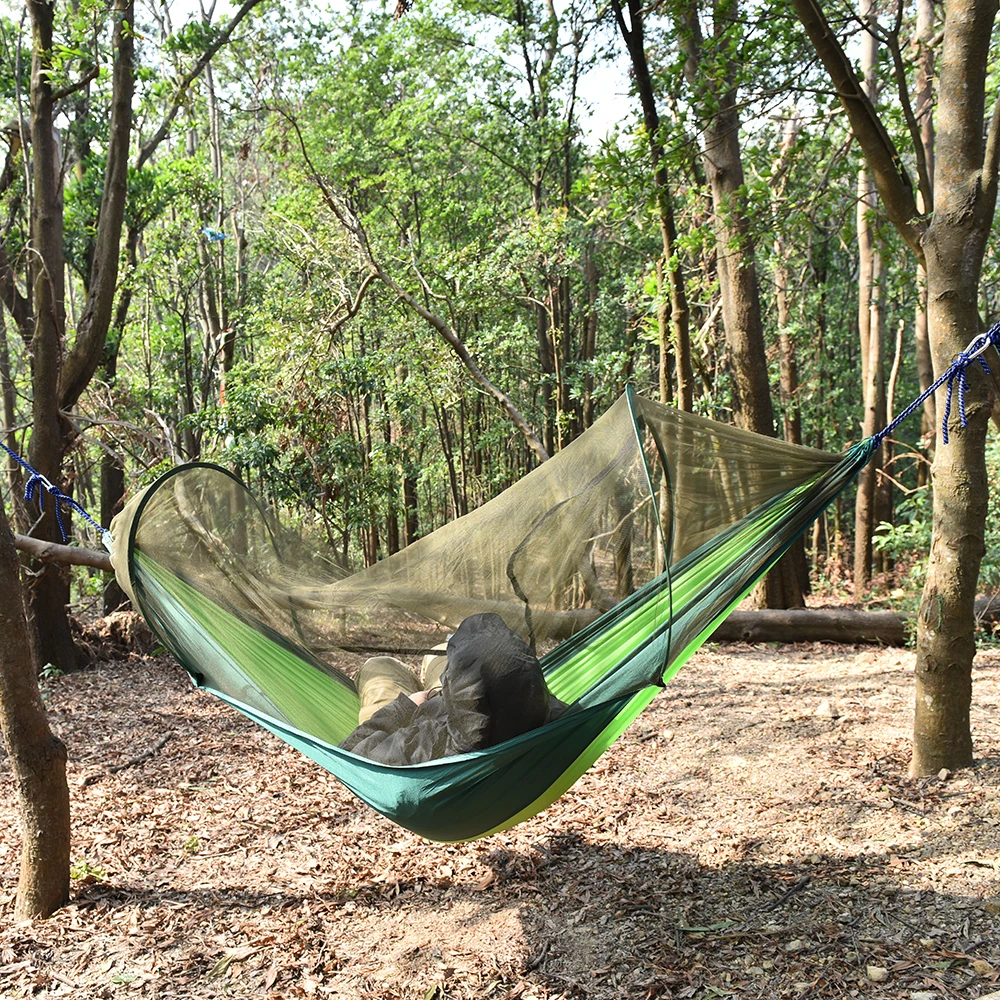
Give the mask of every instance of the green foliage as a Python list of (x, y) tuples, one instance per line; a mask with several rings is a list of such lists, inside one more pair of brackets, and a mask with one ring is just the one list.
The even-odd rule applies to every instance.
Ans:
[(74, 880), (102, 881), (106, 878), (106, 874), (104, 870), (88, 861), (81, 859), (71, 864), (70, 869), (70, 877)]
[[(932, 532), (932, 492), (928, 486), (914, 491), (895, 507), (895, 524), (882, 523), (878, 526), (874, 539), (875, 550), (888, 554), (900, 564), (899, 574), (905, 594), (914, 602), (925, 582)], [(980, 571), (980, 587), (990, 594), (1000, 590), (1000, 442), (991, 437), (987, 446), (987, 468), (989, 488), (989, 506), (986, 523), (985, 552)]]

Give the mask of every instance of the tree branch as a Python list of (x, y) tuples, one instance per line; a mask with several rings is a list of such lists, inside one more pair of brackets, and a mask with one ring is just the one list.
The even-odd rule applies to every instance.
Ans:
[(997, 191), (998, 171), (1000, 167), (1000, 95), (995, 103), (989, 129), (984, 158), (982, 189), (989, 200), (995, 200)]
[(327, 205), (345, 230), (354, 240), (370, 273), (394, 292), (398, 298), (411, 308), (440, 334), (459, 357), (476, 382), (497, 401), (524, 437), (530, 448), (543, 463), (550, 457), (544, 446), (509, 396), (491, 382), (478, 367), (458, 333), (440, 316), (427, 308), (383, 270), (375, 260), (362, 224), (350, 208), (326, 183), (310, 157), (301, 131), (295, 118), (279, 108), (280, 113), (294, 130), (305, 162), (313, 180), (317, 185)]
[(840, 101), (846, 112), (886, 208), (888, 217), (920, 261), (924, 256), (921, 239), (928, 224), (920, 218), (912, 185), (893, 143), (858, 78), (851, 63), (829, 24), (818, 0), (792, 0), (794, 9), (830, 77)]
[(904, 117), (913, 145), (918, 177), (918, 186), (924, 206), (932, 206), (932, 187), (920, 127), (913, 109), (906, 79), (906, 73), (899, 45), (898, 20), (896, 29), (882, 36), (891, 54), (900, 102)]
[(65, 359), (59, 381), (59, 407), (70, 411), (86, 387), (103, 356), (105, 342), (111, 319), (118, 274), (121, 237), (127, 193), (128, 160), (132, 126), (132, 103), (134, 88), (134, 5), (132, 0), (116, 0), (114, 11), (115, 23), (113, 45), (115, 56), (112, 71), (112, 102), (107, 160), (94, 251), (89, 274), (87, 303), (77, 326), (77, 334), (73, 347)]
[[(17, 286), (16, 277), (7, 257), (6, 248), (0, 238), (0, 301), (7, 309), (16, 323), (20, 335), (25, 345), (30, 344), (34, 328), (34, 318), (30, 299), (21, 293)], [(10, 144), (3, 170), (0, 174), (0, 194), (5, 193), (13, 184), (17, 174), (15, 163), (17, 153), (22, 149), (20, 129), (12, 125), (0, 130), (7, 133)], [(21, 200), (19, 196), (12, 196), (7, 222), (0, 231), (0, 237), (5, 237), (13, 225)]]
[(5, 248), (0, 244), (0, 300), (10, 313), (16, 324), (20, 335), (25, 345), (30, 345), (34, 330), (34, 317), (30, 300), (21, 293), (17, 286), (15, 275), (8, 261)]
[(192, 67), (179, 83), (171, 105), (163, 121), (147, 142), (142, 145), (135, 162), (135, 168), (139, 169), (145, 164), (168, 133), (169, 129), (181, 106), (191, 83), (197, 78), (216, 52), (228, 42), (233, 32), (252, 9), (263, 0), (244, 0), (243, 4), (211, 45), (201, 54)]
[(369, 265), (378, 278), (394, 292), (398, 298), (411, 308), (439, 333), (460, 359), (477, 383), (498, 402), (524, 437), (528, 445), (541, 462), (545, 462), (550, 457), (545, 447), (508, 395), (491, 382), (479, 368), (461, 338), (453, 328), (437, 314), (427, 308), (371, 260)]
[(78, 81), (54, 92), (52, 96), (52, 101), (57, 102), (81, 90), (98, 77), (100, 71), (100, 67), (95, 65)]
[(352, 303), (348, 296), (347, 310), (344, 315), (340, 316), (326, 332), (332, 345), (334, 337), (347, 322), (356, 315), (362, 304), (365, 294), (372, 283), (377, 280), (377, 275), (370, 273), (365, 276)]
[(112, 572), (113, 568), (108, 553), (66, 545), (14, 533), (13, 535), (15, 547), (20, 550), (43, 562), (85, 566)]

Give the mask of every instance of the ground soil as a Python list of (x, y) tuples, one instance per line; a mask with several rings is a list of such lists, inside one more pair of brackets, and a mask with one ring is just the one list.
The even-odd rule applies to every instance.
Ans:
[(908, 651), (819, 646), (717, 647), (701, 652), (594, 768), (552, 808), (512, 831), (467, 845), (429, 844), (388, 824), (317, 767), (188, 683), (181, 670), (164, 658), (111, 663), (45, 683), (53, 724), (69, 748), (74, 829), (72, 902), (49, 921), (11, 925), (19, 848), (14, 790), (6, 761), (0, 758), (0, 997), (128, 997), (537, 998), (978, 998), (1000, 988), (1000, 651), (980, 652), (975, 673), (976, 769), (920, 780), (906, 778), (913, 658)]

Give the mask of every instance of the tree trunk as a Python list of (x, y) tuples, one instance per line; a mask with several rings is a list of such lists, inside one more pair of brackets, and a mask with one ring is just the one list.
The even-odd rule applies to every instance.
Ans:
[[(973, 608), (980, 564), (985, 551), (984, 530), (989, 490), (985, 462), (985, 437), (990, 408), (983, 403), (982, 379), (969, 375), (980, 387), (969, 395), (978, 402), (969, 408), (968, 428), (951, 427), (949, 445), (936, 448), (933, 464), (933, 533), (926, 580), (918, 616), (914, 732), (911, 772), (915, 775), (935, 773), (943, 767), (955, 769), (973, 764), (970, 718), (972, 687), (971, 670), (975, 649)], [(978, 269), (972, 278), (965, 271), (965, 256), (954, 232), (946, 233), (939, 247), (932, 227), (927, 243), (929, 321), (936, 371), (943, 371), (978, 329)], [(945, 202), (946, 191), (936, 191), (939, 207)]]
[[(870, 437), (879, 430), (879, 415), (884, 412), (883, 313), (881, 299), (882, 260), (877, 232), (874, 224), (877, 207), (877, 195), (874, 180), (863, 164), (858, 175), (857, 233), (859, 252), (859, 277), (858, 324), (860, 337), (863, 396), (863, 436)], [(855, 512), (854, 592), (857, 599), (870, 587), (878, 471), (882, 464), (880, 453), (859, 473)], [(873, 0), (862, 0), (861, 23), (872, 27), (861, 35), (861, 66), (866, 94), (874, 105), (877, 92), (878, 25)]]
[[(125, 470), (119, 458), (106, 450), (101, 453), (100, 478), (101, 487), (100, 502), (100, 518), (103, 526), (109, 526), (112, 518), (119, 512), (126, 492)], [(112, 325), (112, 335), (106, 339), (103, 363), (104, 378), (113, 396), (117, 378), (117, 364), (132, 297), (132, 283), (127, 281), (119, 296)], [(128, 598), (119, 585), (112, 571), (105, 580), (103, 599), (103, 611), (106, 616), (128, 603)], [(129, 225), (126, 242), (126, 260), (130, 270), (134, 270), (137, 260), (137, 250), (140, 231), (137, 226)]]
[(618, 0), (612, 0), (612, 9), (632, 63), (633, 78), (643, 111), (643, 118), (650, 152), (663, 255), (657, 265), (658, 286), (661, 293), (664, 282), (669, 288), (669, 332), (668, 327), (666, 301), (661, 301), (657, 314), (658, 318), (660, 361), (660, 399), (667, 402), (671, 396), (667, 360), (670, 354), (674, 353), (678, 409), (693, 411), (693, 380), (689, 327), (689, 311), (683, 273), (674, 251), (677, 234), (659, 119), (645, 48), (643, 9), (639, 0), (628, 0), (631, 29), (625, 22), (622, 8)]
[[(15, 429), (17, 420), (16, 397), (16, 389), (13, 379), (6, 328), (6, 319), (3, 307), (0, 303), (0, 395), (2, 395), (3, 417), (5, 430), (4, 443), (11, 451), (18, 451)], [(13, 458), (6, 456), (7, 485), (13, 496), (19, 495), (22, 488), (21, 484), (20, 467)]]
[(405, 510), (405, 544), (410, 546), (419, 536), (418, 498), (417, 479), (410, 471), (404, 474), (403, 485), (403, 499)]
[[(65, 352), (62, 168), (54, 132), (54, 109), (51, 82), (54, 5), (38, 0), (30, 0), (33, 40), (31, 114), (33, 202), (31, 228), (35, 326), (31, 342), (33, 369), (33, 425), (28, 461), (52, 483), (60, 485), (62, 464), (74, 432), (60, 414), (73, 408), (102, 359), (116, 290), (126, 190), (133, 93), (133, 5), (125, 0), (114, 2), (112, 97), (107, 158), (96, 233), (87, 282), (87, 298), (71, 349)], [(37, 666), (51, 663), (63, 670), (73, 669), (77, 662), (66, 611), (69, 598), (68, 575), (59, 567), (43, 564), (35, 568), (28, 588), (29, 626)], [(51, 500), (33, 535), (47, 541), (62, 541)]]
[(50, 730), (36, 678), (21, 597), (18, 560), (4, 509), (0, 504), (0, 635), (0, 726), (16, 784), (21, 817), (22, 842), (21, 865), (14, 912), (15, 921), (47, 917), (69, 899), (70, 826), (69, 794), (66, 779), (66, 747)]
[[(780, 389), (784, 437), (787, 442), (802, 444), (801, 413), (798, 398), (798, 374), (796, 348), (791, 328), (791, 310), (789, 302), (789, 281), (788, 252), (779, 215), (775, 210), (774, 273), (780, 367)], [(788, 162), (791, 156), (799, 129), (799, 119), (794, 109), (785, 122), (781, 150), (772, 175), (772, 186), (775, 190), (775, 198), (780, 200), (785, 194)]]
[[(696, 4), (687, 9), (688, 55), (685, 72), (701, 95), (701, 103), (706, 119), (702, 159), (711, 192), (722, 314), (733, 379), (733, 409), (737, 425), (768, 436), (774, 436), (774, 420), (764, 342), (759, 290), (748, 218), (743, 204), (744, 174), (739, 139), (740, 124), (737, 104), (736, 61), (727, 59), (725, 78), (705, 76), (699, 71), (703, 45)], [(795, 560), (804, 561), (804, 547), (782, 558), (755, 589), (751, 600), (756, 607), (787, 608), (803, 605), (801, 582), (805, 574)], [(721, 44), (732, 42), (732, 33), (740, 31), (738, 0), (716, 0), (714, 8), (715, 37)]]
[[(32, 20), (33, 52), (30, 95), (33, 190), (31, 221), (33, 295), (35, 307), (35, 326), (31, 342), (33, 394), (33, 422), (28, 457), (29, 463), (52, 483), (60, 484), (66, 430), (60, 418), (59, 384), (63, 357), (64, 313), (64, 287), (62, 167), (55, 134), (51, 83), (54, 7), (40, 0), (29, 2)], [(32, 647), (37, 669), (51, 663), (65, 672), (76, 667), (76, 654), (68, 623), (69, 577), (64, 567), (43, 563), (31, 565), (28, 589), (28, 614)], [(51, 497), (32, 535), (46, 541), (63, 541)], [(44, 499), (44, 490), (39, 486), (38, 492)]]
[[(972, 382), (968, 428), (953, 427), (949, 446), (936, 448), (933, 468), (934, 496), (931, 552), (918, 622), (913, 774), (926, 774), (972, 764), (970, 717), (976, 583), (983, 552), (988, 489), (985, 461), (985, 432), (990, 410), (988, 381), (977, 373), (969, 375)], [(1000, 139), (1000, 118), (995, 110), (983, 150), (986, 75), (991, 34), (997, 10), (996, 0), (949, 0), (945, 5), (945, 28), (939, 87), (939, 125), (935, 163), (934, 214), (925, 237), (930, 339), (935, 372), (942, 372), (979, 331), (978, 294), (983, 257), (995, 210)]]
[[(918, 207), (922, 214), (929, 214), (933, 207), (934, 161), (934, 124), (933, 109), (935, 64), (932, 40), (935, 23), (933, 0), (917, 0), (917, 39), (919, 47), (915, 101), (915, 112), (920, 128), (920, 141), (923, 147), (929, 188), (929, 192), (918, 191)], [(928, 328), (926, 271), (921, 263), (917, 266), (917, 306), (915, 316), (915, 332), (917, 371), (921, 392), (927, 389), (934, 379)], [(932, 455), (936, 439), (938, 422), (935, 397), (931, 396), (924, 402), (921, 437)], [(921, 463), (918, 472), (918, 483), (925, 486), (927, 466)]]

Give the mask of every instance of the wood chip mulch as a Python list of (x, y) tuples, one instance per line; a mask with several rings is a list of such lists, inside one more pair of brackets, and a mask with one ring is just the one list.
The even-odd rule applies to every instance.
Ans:
[(433, 845), (394, 827), (353, 798), (335, 779), (210, 697), (192, 689), (181, 670), (164, 658), (112, 663), (44, 683), (53, 725), (69, 747), (74, 828), (72, 901), (49, 921), (12, 925), (19, 850), (16, 802), (7, 761), (0, 756), (0, 997), (131, 997), (416, 998), (424, 1000), (566, 1000), (570, 998), (981, 998), (1000, 990), (1000, 651), (980, 652), (975, 679), (976, 768), (930, 779), (907, 778), (913, 657), (908, 651), (801, 645), (718, 647), (700, 652), (606, 756), (554, 807), (510, 832), (466, 845)]

